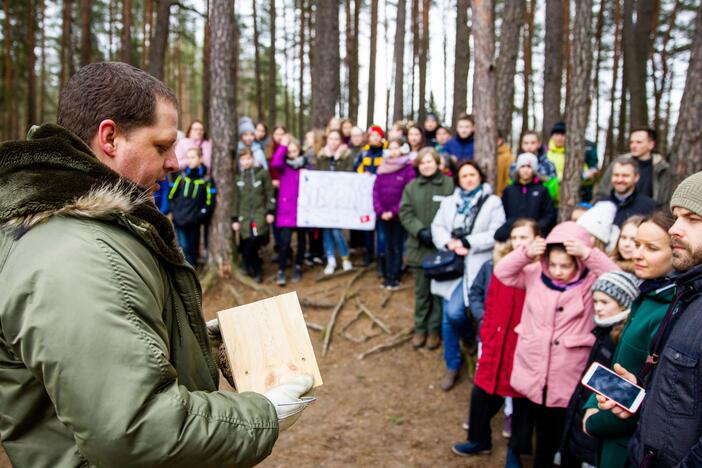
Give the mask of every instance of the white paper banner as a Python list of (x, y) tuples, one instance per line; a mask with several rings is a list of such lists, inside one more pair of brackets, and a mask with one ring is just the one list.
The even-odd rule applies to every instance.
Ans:
[(336, 172), (301, 170), (298, 204), (297, 221), (299, 227), (335, 228), (373, 231), (375, 227), (375, 214), (373, 206), (373, 186), (376, 176), (369, 174), (362, 174), (347, 172)]

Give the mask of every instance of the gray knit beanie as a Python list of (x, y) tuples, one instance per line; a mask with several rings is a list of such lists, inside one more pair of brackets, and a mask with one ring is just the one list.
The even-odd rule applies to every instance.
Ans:
[(678, 207), (687, 209), (698, 215), (702, 216), (702, 172), (698, 172), (683, 180), (676, 189), (670, 201), (670, 208)]
[(600, 291), (616, 300), (624, 309), (628, 309), (633, 301), (639, 295), (639, 288), (640, 280), (632, 274), (619, 271), (613, 271), (602, 274), (593, 285), (592, 292)]

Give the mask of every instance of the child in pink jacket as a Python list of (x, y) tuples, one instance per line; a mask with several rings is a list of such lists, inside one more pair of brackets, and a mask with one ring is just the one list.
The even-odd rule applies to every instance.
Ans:
[[(526, 296), (521, 322), (515, 329), (518, 338), (510, 384), (515, 390), (528, 397), (533, 424), (536, 428), (536, 447), (534, 467), (553, 466), (553, 458), (558, 448), (564, 424), (567, 405), (586, 363), (594, 338), (591, 332), (594, 313), (591, 288), (600, 274), (620, 269), (605, 253), (592, 247), (591, 235), (576, 223), (568, 221), (556, 226), (546, 239), (538, 238), (529, 245), (512, 252), (495, 267), (494, 275), (507, 286), (526, 289)], [(542, 257), (539, 263), (531, 263), (536, 257)]]

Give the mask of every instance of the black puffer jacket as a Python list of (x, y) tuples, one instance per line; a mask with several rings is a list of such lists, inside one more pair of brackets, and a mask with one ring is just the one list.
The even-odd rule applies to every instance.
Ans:
[(179, 173), (172, 186), (168, 197), (171, 205), (171, 211), (173, 215), (173, 222), (176, 227), (191, 227), (206, 222), (211, 217), (214, 210), (216, 198), (216, 191), (213, 183), (207, 175), (207, 168), (202, 165), (195, 169), (186, 168)]
[(641, 215), (645, 216), (653, 212), (656, 208), (656, 202), (651, 198), (635, 191), (625, 199), (622, 201), (617, 198), (612, 190), (610, 197), (605, 199), (614, 203), (617, 207), (617, 212), (613, 223), (620, 227), (629, 217), (636, 215)]
[(502, 197), (502, 201), (507, 220), (514, 220), (518, 218), (530, 218), (537, 221), (541, 230), (541, 235), (545, 237), (550, 231), (556, 223), (557, 217), (557, 213), (547, 189), (540, 182), (532, 180), (529, 184), (523, 185), (517, 182), (505, 188)]
[(702, 464), (702, 332), (702, 264), (672, 277), (678, 288), (671, 310), (675, 311), (671, 324), (670, 333), (660, 353), (659, 363), (648, 377), (646, 384), (647, 395), (644, 401), (637, 430), (629, 445), (629, 454), (634, 466), (640, 466), (646, 460), (648, 468), (661, 467), (699, 468)]
[[(570, 400), (567, 410), (565, 427), (560, 451), (564, 457), (570, 460), (576, 459), (594, 466), (597, 452), (597, 440), (584, 433), (582, 427), (582, 422), (585, 411), (584, 406), (592, 392), (582, 385), (578, 384)], [(616, 346), (611, 337), (612, 326), (608, 327), (597, 327), (593, 330), (596, 340), (593, 346), (585, 368), (585, 373), (593, 362), (598, 362), (606, 366), (610, 365)]]

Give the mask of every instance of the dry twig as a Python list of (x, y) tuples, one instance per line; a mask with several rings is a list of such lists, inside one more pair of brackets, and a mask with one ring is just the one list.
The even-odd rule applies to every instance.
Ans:
[(359, 355), (357, 359), (361, 360), (370, 355), (390, 349), (400, 345), (411, 339), (414, 328), (411, 327), (400, 332), (392, 337), (387, 341), (376, 346)]
[(371, 319), (371, 321), (378, 325), (386, 334), (392, 335), (391, 329), (378, 318), (368, 307), (363, 304), (360, 300), (356, 299), (355, 302), (358, 307)]

